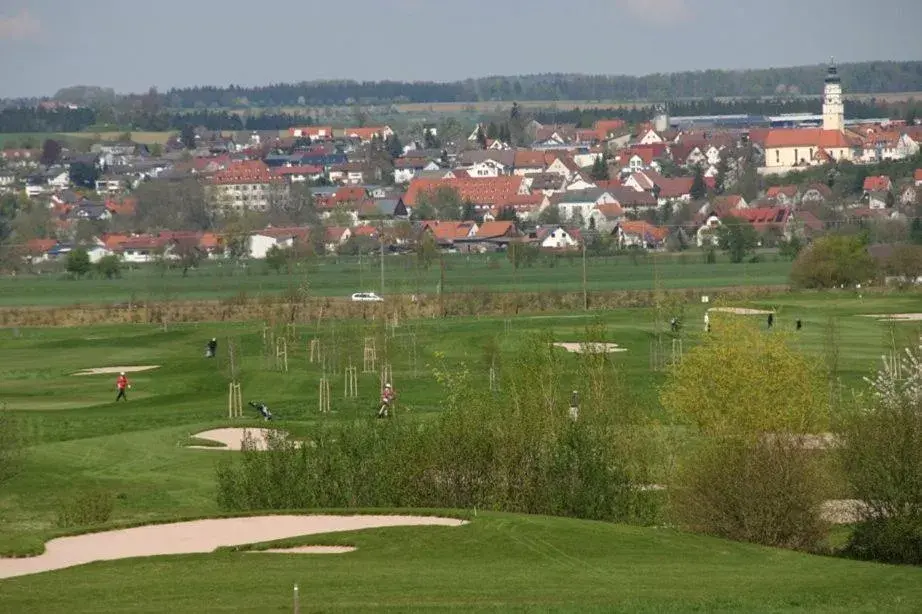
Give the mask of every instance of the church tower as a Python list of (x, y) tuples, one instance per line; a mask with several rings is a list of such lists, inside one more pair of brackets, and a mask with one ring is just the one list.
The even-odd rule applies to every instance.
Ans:
[(834, 61), (830, 62), (825, 82), (823, 105), (823, 129), (844, 132), (844, 107), (842, 93), (841, 81)]

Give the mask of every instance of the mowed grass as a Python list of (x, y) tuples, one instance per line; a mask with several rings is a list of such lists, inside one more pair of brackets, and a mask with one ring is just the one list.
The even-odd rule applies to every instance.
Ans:
[[(347, 297), (358, 291), (381, 291), (380, 257), (323, 257), (299, 263), (289, 271), (273, 272), (258, 260), (245, 267), (237, 267), (228, 263), (208, 262), (184, 276), (178, 271), (163, 271), (150, 264), (124, 271), (120, 279), (89, 278), (74, 280), (61, 273), (0, 277), (0, 306), (91, 304), (96, 303), (126, 303), (133, 300), (221, 299), (240, 295), (275, 295), (306, 287), (312, 295)], [(702, 252), (648, 256), (640, 254), (587, 258), (587, 286), (592, 291), (673, 289), (786, 284), (792, 264), (771, 253), (762, 254), (761, 262), (733, 264), (721, 256), (715, 264), (705, 264)], [(582, 290), (582, 261), (579, 255), (539, 258), (529, 266), (514, 268), (504, 254), (476, 255), (445, 255), (443, 292), (497, 291), (502, 292), (577, 292)], [(389, 255), (384, 258), (384, 294), (436, 293), (443, 273), (438, 259), (425, 268), (415, 256)]]
[(914, 612), (922, 598), (922, 571), (810, 556), (679, 533), (668, 529), (648, 529), (568, 519), (481, 513), (464, 527), (393, 528), (338, 534), (304, 542), (357, 545), (357, 551), (340, 555), (306, 555), (227, 552), (205, 555), (174, 556), (104, 563), (4, 581), (0, 593), (0, 604), (19, 612), (291, 612), (293, 585), (299, 584), (301, 612), (423, 611), (492, 612), (552, 611), (577, 612)]
[[(291, 585), (301, 585), (302, 611), (427, 610), (472, 611), (820, 611), (914, 611), (922, 596), (921, 572), (771, 550), (651, 528), (637, 528), (571, 520), (480, 513), (469, 526), (458, 528), (389, 529), (310, 539), (311, 543), (358, 545), (359, 550), (347, 555), (317, 556), (223, 553), (101, 563), (0, 582), (0, 611), (33, 612), (282, 611), (290, 606)], [(184, 449), (190, 435), (226, 424), (226, 340), (237, 339), (241, 347), (244, 401), (263, 400), (275, 411), (278, 426), (303, 437), (329, 421), (371, 420), (377, 396), (377, 375), (360, 373), (358, 400), (343, 400), (341, 370), (332, 375), (333, 414), (321, 417), (316, 409), (320, 366), (308, 363), (307, 340), (319, 335), (340, 363), (361, 364), (361, 337), (375, 332), (371, 323), (338, 322), (335, 335), (331, 325), (298, 327), (290, 351), (288, 375), (270, 369), (262, 352), (261, 323), (178, 325), (165, 332), (148, 325), (0, 330), (0, 402), (20, 420), (31, 443), (21, 473), (0, 487), (0, 553), (39, 552), (44, 541), (62, 532), (55, 522), (62, 503), (83, 492), (101, 488), (116, 495), (113, 523), (136, 523), (216, 514), (214, 467), (229, 452)], [(657, 400), (664, 374), (651, 372), (649, 351), (655, 325), (652, 309), (622, 309), (600, 313), (516, 317), (508, 328), (503, 318), (465, 318), (404, 322), (389, 345), (399, 399), (398, 419), (423, 420), (439, 414), (442, 394), (430, 371), (442, 355), (447, 366), (465, 363), (486, 382), (485, 345), (494, 338), (509, 360), (520, 340), (543, 333), (558, 341), (583, 341), (588, 326), (604, 326), (606, 339), (629, 349), (613, 356), (628, 388), (625, 403), (639, 403), (651, 418), (665, 418)], [(840, 377), (855, 388), (875, 368), (893, 340), (905, 344), (919, 333), (918, 323), (884, 324), (860, 314), (922, 312), (922, 294), (898, 294), (863, 298), (847, 292), (790, 294), (745, 305), (777, 309), (776, 329), (792, 331), (797, 317), (805, 323), (795, 341), (820, 361), (825, 360), (830, 319), (837, 322)], [(160, 364), (158, 369), (130, 375), (129, 403), (115, 404), (115, 375), (73, 376), (80, 368)], [(683, 335), (687, 352), (699, 339), (705, 305), (687, 305)], [(574, 385), (579, 356), (564, 353), (566, 392)], [(202, 358), (206, 339), (219, 338), (219, 359)], [(241, 425), (261, 425), (247, 406)], [(764, 326), (763, 316), (746, 316)]]

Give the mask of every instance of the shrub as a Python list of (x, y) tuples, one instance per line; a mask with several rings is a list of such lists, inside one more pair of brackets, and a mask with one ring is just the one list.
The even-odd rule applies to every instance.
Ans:
[(794, 262), (791, 274), (791, 280), (794, 285), (805, 288), (825, 288), (854, 285), (860, 283), (865, 283), (876, 276), (877, 265), (867, 250), (867, 244), (863, 237), (830, 235), (819, 238), (800, 253)]
[(670, 497), (671, 509), (681, 524), (692, 530), (720, 537), (778, 547), (813, 550), (822, 542), (828, 528), (818, 513), (825, 494), (823, 469), (795, 439), (783, 438), (752, 440), (730, 438), (710, 441), (689, 456), (679, 472)]
[(102, 490), (92, 490), (82, 492), (62, 503), (58, 512), (58, 526), (65, 528), (103, 524), (111, 518), (115, 503), (115, 497), (110, 491)]
[(840, 451), (843, 467), (854, 497), (864, 502), (861, 519), (846, 548), (846, 553), (856, 557), (894, 563), (922, 564), (922, 345), (885, 361), (885, 366), (871, 382), (872, 396), (866, 402), (863, 410), (856, 412), (845, 421), (841, 434), (842, 444)]
[(437, 366), (435, 374), (445, 391), (443, 412), (437, 419), (420, 424), (405, 423), (400, 420), (361, 422), (317, 431), (303, 448), (281, 438), (270, 442), (268, 451), (245, 450), (239, 459), (226, 461), (218, 470), (218, 502), (223, 509), (240, 510), (328, 507), (432, 507), (477, 508), (622, 521), (651, 521), (657, 502), (637, 485), (648, 483), (650, 467), (647, 463), (649, 442), (625, 409), (628, 405), (608, 356), (586, 356), (582, 363), (580, 381), (584, 383), (579, 421), (573, 422), (567, 417), (569, 390), (564, 390), (560, 380), (560, 354), (552, 349), (548, 339), (540, 338), (527, 343), (500, 377), (500, 392), (491, 393), (465, 368)]
[(711, 331), (701, 344), (685, 354), (681, 363), (671, 371), (661, 397), (664, 406), (679, 422), (693, 425), (701, 437), (687, 450), (683, 450), (670, 493), (670, 509), (678, 523), (695, 531), (773, 546), (811, 549), (818, 545), (826, 530), (819, 514), (825, 483), (824, 471), (804, 448), (798, 435), (810, 433), (825, 427), (828, 411), (827, 386), (812, 361), (795, 349), (783, 333), (763, 333), (741, 316), (712, 315)]

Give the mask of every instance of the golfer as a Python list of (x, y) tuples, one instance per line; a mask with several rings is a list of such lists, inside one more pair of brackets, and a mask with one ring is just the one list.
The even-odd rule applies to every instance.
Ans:
[(131, 388), (130, 384), (126, 376), (125, 372), (121, 372), (117, 379), (116, 385), (118, 392), (116, 399), (116, 403), (123, 398), (127, 403), (126, 389)]
[(379, 418), (384, 418), (389, 417), (389, 410), (395, 398), (395, 392), (390, 383), (386, 383), (382, 393), (381, 404), (377, 416)]

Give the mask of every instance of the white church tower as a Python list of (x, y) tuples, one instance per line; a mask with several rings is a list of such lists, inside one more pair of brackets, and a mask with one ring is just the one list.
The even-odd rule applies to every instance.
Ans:
[(834, 60), (831, 61), (825, 81), (824, 97), (823, 102), (823, 129), (844, 132), (844, 107), (842, 93), (841, 81)]

